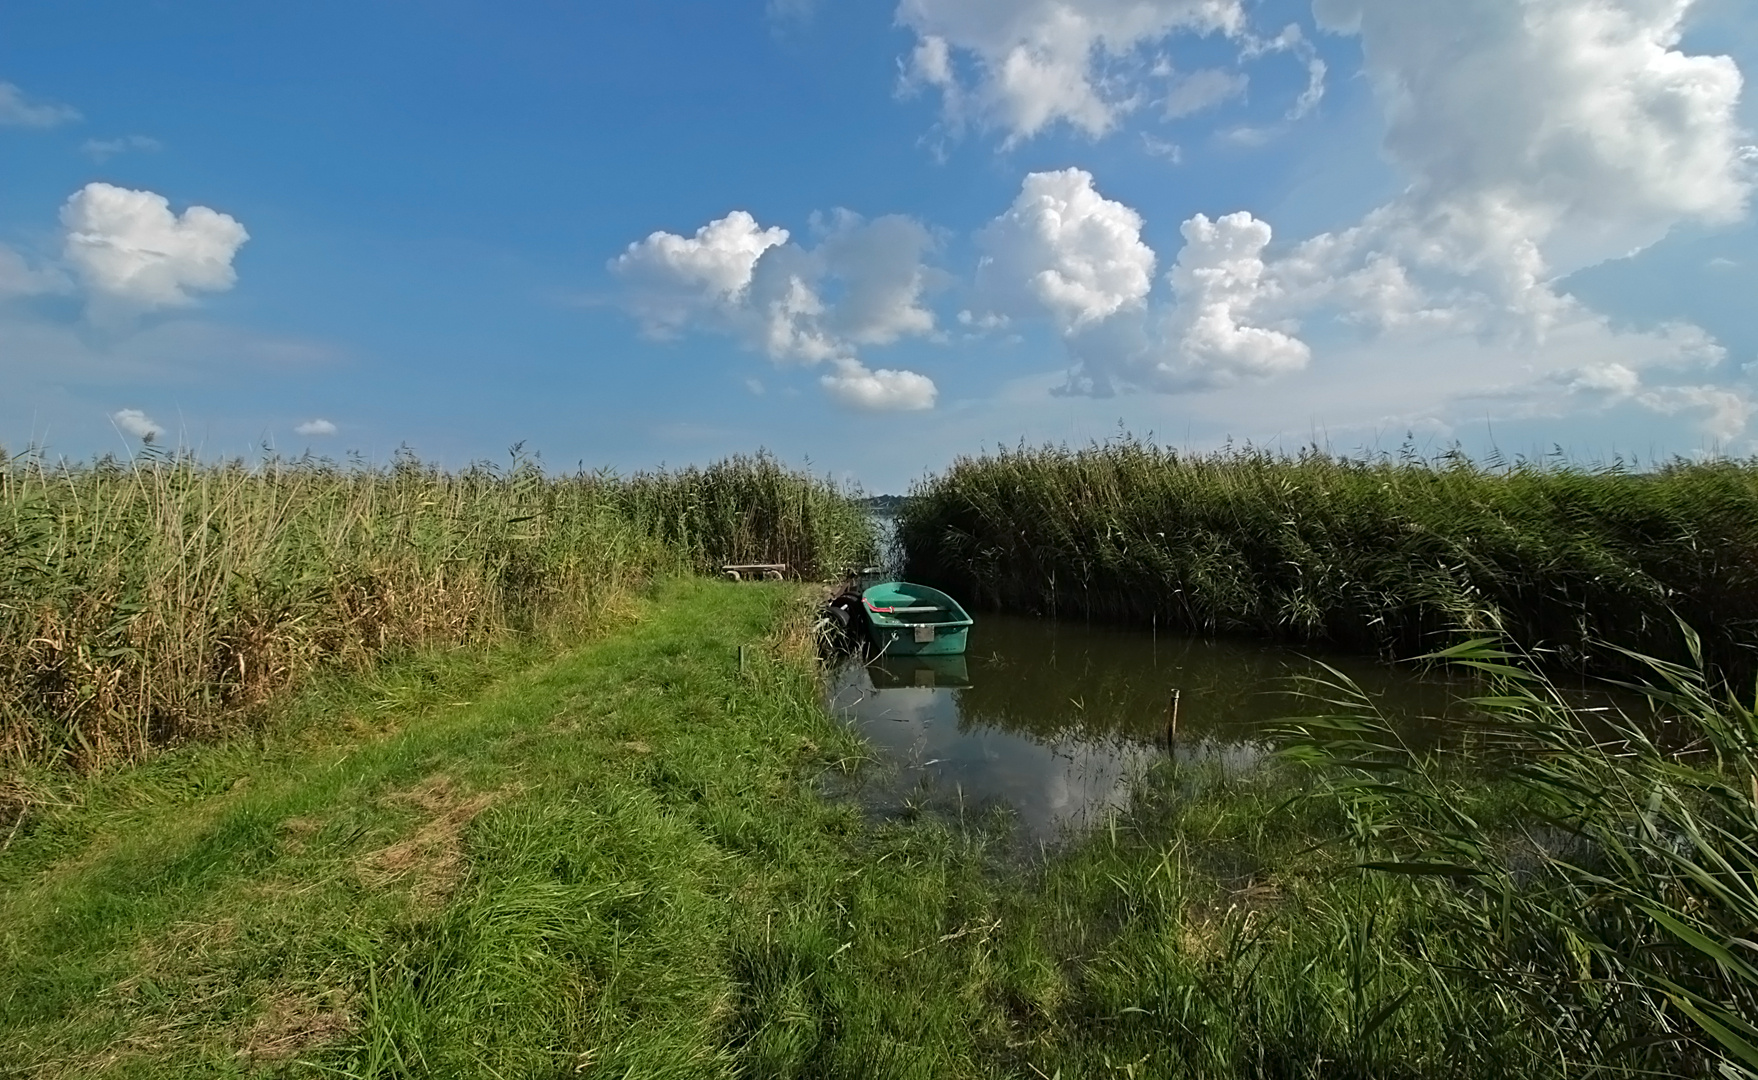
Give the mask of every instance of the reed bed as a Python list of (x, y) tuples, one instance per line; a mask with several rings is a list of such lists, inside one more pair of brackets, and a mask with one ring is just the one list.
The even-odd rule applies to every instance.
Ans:
[(220, 724), (324, 666), (365, 668), (381, 655), (422, 647), (485, 644), (510, 634), (589, 624), (654, 575), (715, 569), (721, 561), (784, 561), (805, 575), (831, 574), (871, 552), (871, 525), (833, 483), (785, 468), (768, 455), (735, 458), (704, 469), (647, 472), (623, 480), (604, 472), (549, 476), (528, 459), (447, 472), (405, 454), (383, 467), (308, 459), (210, 464), (150, 449), (135, 460), (53, 465), (34, 453), (0, 457), (0, 757), (10, 764), (100, 769)]
[(855, 501), (855, 493), (784, 467), (769, 454), (735, 456), (703, 468), (641, 472), (607, 488), (620, 512), (646, 535), (656, 537), (683, 556), (696, 571), (713, 574), (727, 563), (786, 563), (794, 574), (815, 578), (831, 577), (874, 557), (877, 533), (870, 517)]
[(1460, 454), (1353, 459), (1312, 451), (1287, 456), (1249, 448), (1188, 455), (1127, 437), (1079, 450), (1024, 447), (966, 459), (918, 485), (898, 524), (910, 576), (960, 592), (988, 608), (1122, 621), (1203, 634), (1243, 634), (1401, 656), (1427, 652), (1457, 633), (1503, 632), (1549, 663), (1602, 671), (1625, 667), (1619, 647), (1684, 662), (1679, 619), (1702, 630), (1709, 666), (1724, 673), (1751, 673), (1758, 636), (1758, 461), (1676, 462), (1647, 471), (1526, 461), (1484, 468)]
[(1758, 1077), (1758, 946), (1751, 939), (1758, 906), (1758, 700), (1713, 690), (1697, 660), (1683, 666), (1633, 655), (1649, 675), (1638, 687), (1644, 707), (1582, 710), (1507, 644), (1481, 638), (1442, 650), (1433, 659), (1464, 666), (1483, 680), (1468, 754), (1413, 750), (1368, 695), (1342, 676), (1315, 682), (1310, 690), (1337, 710), (1295, 728), (1287, 756), (1320, 765), (1322, 799), (1340, 807), (1352, 856), (1365, 870), (1411, 882), (1403, 899), (1414, 927), (1403, 952), (1427, 978), (1385, 1006), (1428, 1012), (1432, 1027), (1487, 1047), (1512, 1031), (1534, 1061), (1509, 1074)]

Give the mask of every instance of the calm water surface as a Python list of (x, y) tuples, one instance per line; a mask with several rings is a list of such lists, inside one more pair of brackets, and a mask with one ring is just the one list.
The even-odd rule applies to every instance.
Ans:
[[(1000, 810), (1012, 816), (1025, 842), (1047, 841), (1100, 820), (1112, 809), (1123, 807), (1148, 767), (1173, 752), (1181, 762), (1201, 762), (1232, 772), (1250, 771), (1271, 747), (1270, 728), (1297, 716), (1326, 710), (1287, 693), (1296, 675), (1322, 675), (1321, 667), (1295, 650), (1240, 641), (1210, 641), (1037, 619), (980, 613), (965, 657), (851, 660), (834, 673), (829, 692), (831, 708), (877, 747), (881, 766), (862, 780), (856, 796), (878, 817), (921, 812), (978, 816)], [(1322, 657), (1354, 679), (1419, 743), (1435, 740), (1458, 692), (1456, 685), (1357, 658)], [(1168, 751), (1169, 703), (1173, 689), (1179, 690), (1176, 735)]]

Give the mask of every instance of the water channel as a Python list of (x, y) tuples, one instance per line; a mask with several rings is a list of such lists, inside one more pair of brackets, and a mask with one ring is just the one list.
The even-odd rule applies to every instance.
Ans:
[[(1244, 641), (1214, 641), (1102, 626), (979, 613), (965, 657), (850, 660), (834, 671), (829, 686), (830, 707), (876, 748), (880, 764), (854, 794), (877, 817), (925, 813), (981, 817), (999, 810), (1010, 816), (1020, 840), (1035, 846), (1078, 830), (1125, 806), (1150, 766), (1172, 754), (1180, 761), (1235, 775), (1256, 768), (1272, 748), (1271, 731), (1295, 717), (1331, 711), (1325, 705), (1290, 693), (1299, 675), (1324, 675), (1321, 665), (1298, 650)], [(1437, 678), (1355, 657), (1321, 656), (1375, 697), (1385, 715), (1396, 718), (1407, 740), (1420, 744), (1438, 739), (1462, 689)], [(1176, 733), (1168, 742), (1172, 691), (1177, 690)]]

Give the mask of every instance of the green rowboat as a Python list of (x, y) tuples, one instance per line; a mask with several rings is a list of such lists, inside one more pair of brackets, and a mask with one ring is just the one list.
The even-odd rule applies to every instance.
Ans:
[(974, 621), (957, 602), (941, 591), (913, 583), (892, 581), (873, 585), (862, 592), (862, 604), (874, 649), (882, 656), (957, 655), (966, 652), (968, 630)]

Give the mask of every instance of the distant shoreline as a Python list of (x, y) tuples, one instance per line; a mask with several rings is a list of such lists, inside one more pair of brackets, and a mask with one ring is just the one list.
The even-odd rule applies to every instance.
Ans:
[(910, 496), (889, 494), (882, 494), (863, 498), (856, 500), (857, 505), (871, 512), (892, 515), (899, 513), (910, 500)]

